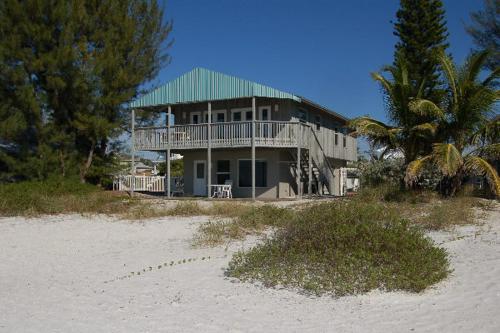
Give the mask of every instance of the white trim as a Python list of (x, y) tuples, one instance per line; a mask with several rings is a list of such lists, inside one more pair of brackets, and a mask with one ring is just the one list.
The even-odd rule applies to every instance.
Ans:
[[(215, 123), (214, 119), (217, 119), (215, 114), (224, 113), (224, 122), (227, 122), (227, 118), (226, 109), (219, 109), (217, 110), (213, 110), (211, 111), (212, 115), (212, 119), (211, 123)], [(202, 112), (203, 116), (203, 123), (207, 123), (208, 121), (208, 111), (206, 110)]]
[[(193, 195), (198, 195), (202, 196), (206, 195), (207, 192), (208, 194), (208, 190), (207, 183), (208, 185), (207, 165), (207, 161), (205, 160), (194, 160), (193, 163)], [(204, 165), (204, 174), (205, 184), (204, 189), (205, 187), (204, 193), (200, 194), (195, 194), (195, 185), (197, 177), (197, 170), (196, 165), (199, 163), (203, 163)]]
[(241, 112), (241, 121), (250, 121), (253, 119), (245, 119), (244, 115), (246, 115), (246, 112), (251, 112), (252, 110), (252, 108), (250, 107), (246, 107), (242, 108), (234, 108), (230, 110), (231, 114), (231, 121), (234, 121), (234, 113), (239, 112)]
[[(314, 128), (316, 131), (320, 131), (323, 126), (323, 120), (321, 116), (322, 115), (314, 115), (314, 123), (313, 121)], [(317, 128), (318, 122), (317, 123), (317, 118), (319, 118), (319, 128)]]
[(194, 115), (198, 115), (198, 119), (200, 121), (196, 124), (201, 124), (203, 119), (202, 118), (201, 114), (203, 113), (200, 111), (193, 111), (195, 112), (190, 112), (189, 119), (189, 124), (193, 124), (193, 117)]
[[(242, 186), (244, 187), (239, 186), (239, 179), (240, 173), (239, 162), (242, 161), (249, 161), (251, 162), (252, 160), (247, 158), (243, 158), (241, 159), (237, 159), (236, 171), (237, 177), (236, 187), (241, 188), (247, 189), (248, 188), (252, 188), (252, 186)], [(255, 186), (255, 188), (270, 188), (273, 186), (269, 186), (268, 180), (269, 166), (267, 159), (255, 159), (255, 162), (259, 161), (262, 162), (266, 162), (266, 180), (267, 186), (263, 187), (261, 186)]]
[(272, 109), (270, 105), (267, 106), (259, 106), (258, 109), (258, 120), (259, 120), (263, 121), (262, 116), (262, 111), (263, 109), (267, 109), (268, 111), (268, 117), (267, 121), (273, 120), (272, 119), (271, 113), (272, 115)]

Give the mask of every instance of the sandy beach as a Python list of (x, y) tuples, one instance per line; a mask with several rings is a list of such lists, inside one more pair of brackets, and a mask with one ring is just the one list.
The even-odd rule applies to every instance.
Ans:
[(224, 270), (232, 254), (239, 249), (253, 244), (255, 239), (233, 243), (226, 247), (208, 248), (192, 248), (191, 239), (198, 225), (209, 219), (205, 217), (182, 218), (169, 217), (141, 222), (125, 221), (103, 216), (60, 215), (29, 219), (23, 218), (0, 218), (0, 332), (305, 332), (500, 332), (500, 209), (495, 210), (487, 212), (481, 224), (457, 228), (451, 232), (434, 232), (429, 235), (449, 252), (454, 271), (449, 278), (421, 294), (373, 292), (367, 295), (339, 298), (306, 296), (290, 290), (267, 289), (256, 285), (238, 282), (224, 277)]

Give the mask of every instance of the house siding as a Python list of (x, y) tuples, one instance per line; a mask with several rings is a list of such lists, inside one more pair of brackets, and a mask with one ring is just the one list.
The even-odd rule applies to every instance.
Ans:
[[(279, 163), (288, 163), (291, 159), (289, 154), (285, 149), (277, 154), (275, 149), (256, 149), (256, 160), (265, 160), (267, 163), (267, 187), (256, 187), (256, 196), (260, 199), (274, 199), (279, 198), (280, 170)], [(240, 197), (244, 198), (253, 196), (251, 187), (239, 187), (238, 180), (239, 179), (238, 160), (245, 159), (251, 159), (251, 151), (248, 149), (226, 149), (222, 150), (212, 150), (211, 181), (212, 185), (217, 183), (217, 160), (230, 160), (230, 178), (233, 182), (232, 192), (234, 197)], [(194, 162), (200, 160), (207, 161), (207, 152), (204, 150), (188, 151), (184, 152), (184, 192), (188, 195), (193, 195)], [(282, 175), (281, 179), (293, 179), (290, 175)]]

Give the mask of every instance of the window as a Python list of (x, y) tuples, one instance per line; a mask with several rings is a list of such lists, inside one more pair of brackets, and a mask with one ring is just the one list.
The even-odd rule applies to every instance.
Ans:
[(299, 115), (299, 121), (302, 122), (307, 122), (307, 114), (305, 110), (299, 110), (298, 117)]
[(197, 113), (192, 113), (191, 116), (191, 123), (194, 124), (199, 124), (200, 122), (200, 115)]
[(197, 163), (196, 166), (196, 178), (199, 179), (204, 179), (205, 177), (204, 175), (205, 167), (204, 163)]
[(265, 121), (271, 120), (270, 106), (266, 106), (264, 107), (259, 107), (259, 116), (260, 120)]
[(252, 121), (252, 110), (249, 108), (239, 108), (235, 109), (232, 109), (231, 112), (232, 116), (232, 121)]
[(343, 146), (345, 149), (346, 145), (346, 137), (344, 134), (343, 139)]
[(233, 119), (232, 117), (232, 121), (241, 121), (241, 112), (239, 111), (235, 112), (233, 112), (232, 115)]
[(335, 133), (335, 145), (338, 145), (338, 133)]
[(321, 127), (321, 117), (319, 116), (315, 116), (315, 120), (316, 130), (319, 131)]
[[(238, 160), (238, 169), (239, 187), (251, 187), (252, 183), (251, 160)], [(267, 162), (262, 160), (255, 160), (255, 183), (256, 187), (267, 187)]]
[(225, 122), (225, 112), (223, 111), (221, 112), (216, 112), (215, 122), (219, 123), (221, 122)]
[(225, 181), (230, 179), (230, 161), (228, 160), (218, 160), (217, 163), (216, 178), (217, 176), (217, 184), (225, 184)]

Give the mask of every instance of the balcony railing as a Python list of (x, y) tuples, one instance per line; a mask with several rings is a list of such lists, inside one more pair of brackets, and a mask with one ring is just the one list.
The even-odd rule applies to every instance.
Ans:
[[(134, 133), (135, 135), (134, 146), (136, 150), (191, 149), (208, 148), (208, 124), (171, 125), (170, 130), (166, 127), (149, 127), (137, 128)], [(304, 148), (308, 147), (312, 129), (305, 124), (294, 122), (270, 121), (255, 121), (255, 146), (260, 147), (272, 147), (283, 148), (300, 146)], [(252, 143), (252, 122), (226, 122), (222, 123), (211, 123), (210, 128), (210, 142), (212, 148), (249, 147)], [(356, 139), (323, 127), (316, 134), (327, 156), (350, 160), (355, 160), (356, 146)]]

